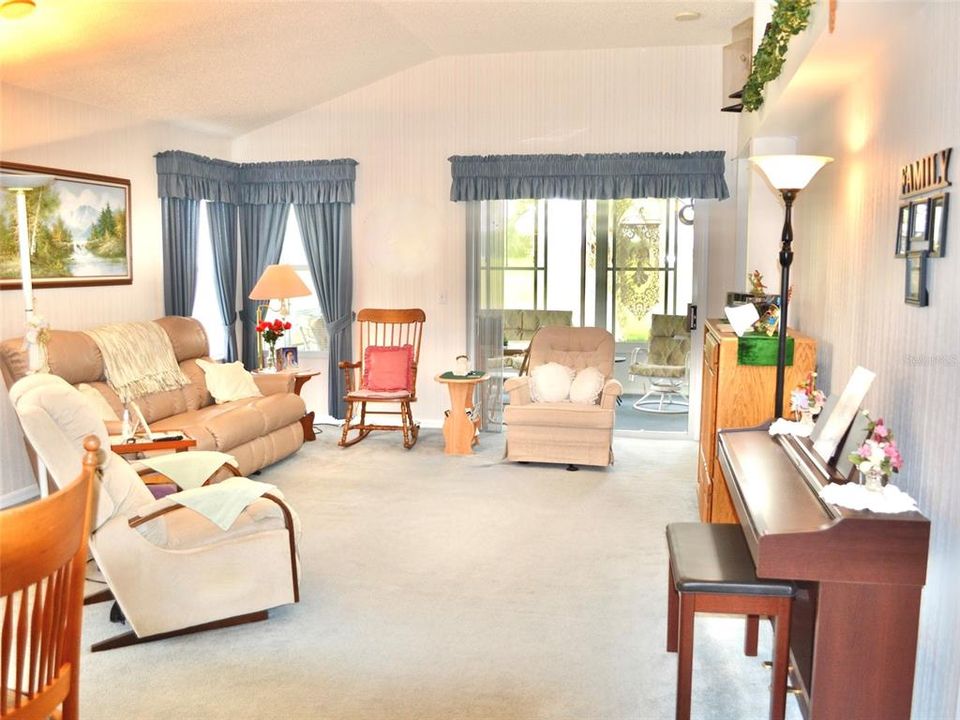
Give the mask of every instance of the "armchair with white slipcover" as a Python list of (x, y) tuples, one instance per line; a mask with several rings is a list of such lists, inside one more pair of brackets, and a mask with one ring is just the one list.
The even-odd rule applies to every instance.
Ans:
[[(167, 498), (155, 500), (134, 469), (111, 451), (104, 422), (82, 393), (58, 376), (35, 373), (15, 382), (9, 393), (27, 439), (56, 485), (61, 488), (77, 475), (84, 437), (96, 435), (104, 448), (95, 495), (89, 547), (110, 589), (101, 599), (114, 598), (133, 631), (92, 645), (93, 652), (203, 630), (266, 619), (269, 608), (299, 601), (299, 519), (284, 501), (280, 492), (273, 489), (247, 505), (227, 531), (196, 511)], [(192, 492), (217, 491), (213, 486)]]
[(575, 470), (577, 465), (606, 466), (613, 463), (612, 441), (617, 400), (622, 393), (622, 384), (613, 377), (615, 341), (610, 333), (599, 327), (542, 327), (532, 339), (529, 351), (529, 372), (534, 375), (538, 367), (550, 363), (557, 363), (573, 371), (595, 368), (603, 382), (597, 386), (597, 396), (588, 402), (538, 402), (531, 395), (531, 384), (534, 380), (530, 375), (510, 378), (503, 384), (509, 395), (509, 403), (504, 412), (507, 434), (506, 458), (510, 460), (568, 464), (568, 469)]

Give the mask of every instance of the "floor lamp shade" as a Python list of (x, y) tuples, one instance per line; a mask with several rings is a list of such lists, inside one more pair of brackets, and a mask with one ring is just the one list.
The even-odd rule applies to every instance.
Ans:
[(749, 159), (780, 194), (784, 202), (785, 214), (779, 256), (781, 271), (780, 296), (780, 309), (774, 418), (782, 417), (783, 409), (788, 324), (788, 313), (790, 282), (789, 275), (794, 253), (792, 249), (793, 234), (792, 221), (792, 207), (799, 192), (805, 188), (821, 168), (833, 160), (829, 157), (813, 155), (761, 155)]
[(833, 160), (831, 157), (811, 155), (762, 155), (749, 158), (768, 180), (772, 186), (778, 190), (803, 190), (822, 167)]

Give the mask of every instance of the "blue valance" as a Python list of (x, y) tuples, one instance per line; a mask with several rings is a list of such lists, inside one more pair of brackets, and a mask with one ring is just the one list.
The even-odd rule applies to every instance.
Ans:
[(253, 163), (235, 163), (179, 151), (167, 151), (156, 154), (159, 197), (186, 198), (247, 205), (353, 203), (354, 191), (357, 161), (350, 159)]
[(463, 201), (514, 199), (581, 199), (664, 198), (725, 199), (730, 196), (724, 177), (724, 151), (703, 151), (680, 153), (631, 153), (611, 154), (450, 156), (452, 178), (451, 201)]
[(240, 165), (231, 162), (180, 151), (167, 151), (156, 154), (159, 198), (181, 198), (239, 204)]

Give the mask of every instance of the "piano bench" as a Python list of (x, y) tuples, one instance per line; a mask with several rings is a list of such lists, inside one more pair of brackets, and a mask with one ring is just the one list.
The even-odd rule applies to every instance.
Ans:
[(692, 664), (695, 613), (700, 612), (747, 615), (745, 654), (756, 655), (759, 616), (774, 618), (775, 636), (770, 708), (770, 720), (782, 720), (785, 716), (791, 605), (797, 588), (789, 581), (757, 578), (753, 561), (740, 526), (732, 524), (675, 523), (667, 526), (666, 533), (669, 555), (667, 651), (678, 653), (676, 720), (689, 720), (691, 710)]

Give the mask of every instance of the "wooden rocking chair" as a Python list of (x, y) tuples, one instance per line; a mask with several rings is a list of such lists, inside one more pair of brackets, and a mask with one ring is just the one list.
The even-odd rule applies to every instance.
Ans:
[[(411, 404), (416, 401), (416, 379), (425, 313), (420, 309), (362, 309), (356, 319), (359, 329), (359, 361), (352, 363), (340, 361), (339, 366), (345, 372), (346, 390), (345, 401), (347, 405), (340, 446), (345, 447), (358, 443), (374, 430), (403, 431), (403, 447), (410, 449), (417, 443), (420, 425), (413, 420)], [(401, 425), (367, 424), (367, 415), (400, 415)], [(368, 403), (399, 405), (399, 410), (367, 410)], [(352, 423), (356, 404), (359, 405), (359, 422)], [(357, 436), (348, 440), (349, 433), (354, 430), (358, 431)]]

